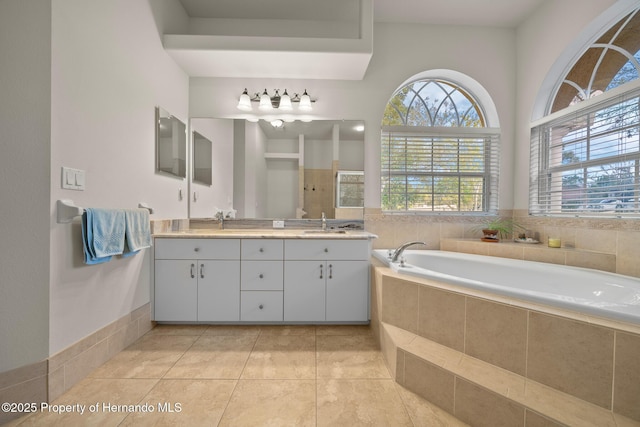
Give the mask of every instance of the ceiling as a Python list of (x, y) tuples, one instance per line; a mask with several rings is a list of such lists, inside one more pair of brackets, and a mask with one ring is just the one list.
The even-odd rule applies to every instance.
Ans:
[(547, 0), (173, 0), (180, 2), (189, 18), (189, 34), (164, 34), (163, 39), (164, 48), (190, 77), (275, 78), (345, 80), (363, 80), (373, 53), (373, 23), (377, 22), (452, 25), (468, 25), (515, 28)]
[[(546, 0), (378, 0), (374, 0), (374, 22), (413, 23), (455, 25), (472, 25), (506, 27), (514, 28)], [(180, 0), (188, 15), (193, 18), (254, 19), (328, 20), (340, 20), (357, 13), (358, 1), (336, 0)]]

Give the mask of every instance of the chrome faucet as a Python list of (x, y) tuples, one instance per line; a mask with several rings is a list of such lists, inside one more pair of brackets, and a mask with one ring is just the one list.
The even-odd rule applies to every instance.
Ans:
[(391, 262), (397, 262), (399, 258), (404, 251), (404, 250), (413, 245), (425, 245), (426, 247), (426, 243), (419, 241), (412, 241), (403, 244), (396, 248), (392, 255), (390, 256), (391, 260)]
[(326, 216), (324, 212), (323, 211), (321, 215), (322, 225), (322, 231), (326, 231), (327, 227), (326, 218)]

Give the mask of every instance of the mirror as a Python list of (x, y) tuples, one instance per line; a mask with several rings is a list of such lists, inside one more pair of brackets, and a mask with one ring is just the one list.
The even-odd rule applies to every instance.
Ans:
[(195, 131), (192, 132), (193, 150), (193, 182), (194, 182), (210, 186), (212, 185), (212, 142), (201, 134)]
[(180, 178), (186, 178), (186, 153), (187, 147), (186, 143), (187, 137), (185, 124), (162, 108), (156, 107), (155, 111), (156, 125), (156, 171), (161, 173)]
[[(236, 218), (249, 218), (318, 219), (324, 211), (328, 218), (351, 219), (363, 219), (363, 206), (340, 207), (337, 202), (338, 171), (348, 171), (363, 175), (364, 163), (364, 121), (320, 120), (309, 122), (284, 122), (278, 127), (267, 121), (252, 122), (244, 119), (215, 119), (193, 118), (191, 122), (192, 130), (198, 131), (207, 127), (216, 130), (205, 134), (213, 143), (213, 182), (210, 191), (215, 194), (210, 198), (217, 201), (216, 207), (223, 210), (236, 210)], [(218, 182), (218, 169), (226, 171), (223, 177), (232, 176), (231, 188)], [(198, 215), (203, 209), (190, 209), (192, 217), (209, 217), (212, 215)], [(231, 149), (221, 149), (217, 146), (232, 145)], [(192, 207), (199, 203), (191, 201)]]

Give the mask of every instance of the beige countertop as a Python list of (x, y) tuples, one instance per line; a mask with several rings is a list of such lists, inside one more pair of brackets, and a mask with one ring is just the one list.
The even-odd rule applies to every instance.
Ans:
[(331, 230), (323, 231), (319, 229), (212, 229), (191, 229), (187, 230), (157, 233), (152, 236), (156, 238), (245, 238), (258, 239), (262, 238), (275, 239), (334, 239), (338, 240), (349, 239), (374, 239), (378, 237), (374, 234), (360, 230)]

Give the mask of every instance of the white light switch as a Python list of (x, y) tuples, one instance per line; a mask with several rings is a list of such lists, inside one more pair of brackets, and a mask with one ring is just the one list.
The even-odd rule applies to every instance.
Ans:
[(62, 188), (66, 189), (82, 191), (85, 189), (85, 171), (66, 167), (62, 167)]

